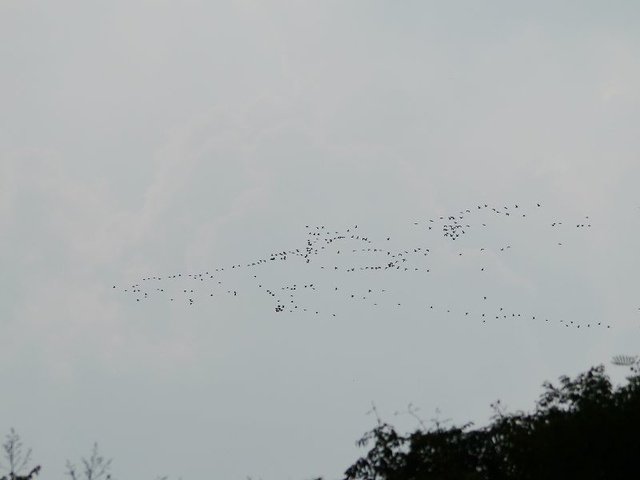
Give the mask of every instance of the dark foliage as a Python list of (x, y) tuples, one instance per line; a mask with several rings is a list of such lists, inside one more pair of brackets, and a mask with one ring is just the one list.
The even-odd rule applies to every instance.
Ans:
[(532, 413), (519, 412), (506, 414), (495, 408), (496, 413), (487, 427), (472, 429), (472, 424), (444, 428), (440, 425), (429, 431), (420, 430), (405, 436), (398, 434), (392, 426), (381, 422), (358, 442), (359, 447), (372, 444), (371, 450), (345, 471), (345, 480), (424, 480), (579, 479), (583, 480), (604, 479), (640, 478), (640, 376), (630, 377), (626, 385), (614, 389), (602, 366), (597, 366), (573, 379), (561, 377), (557, 386), (547, 382), (543, 386), (544, 390)]

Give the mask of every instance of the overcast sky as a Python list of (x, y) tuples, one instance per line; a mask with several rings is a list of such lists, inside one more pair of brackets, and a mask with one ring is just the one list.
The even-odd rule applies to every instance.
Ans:
[[(637, 244), (640, 237), (640, 29), (638, 2), (223, 1), (55, 1), (3, 0), (0, 11), (0, 433), (14, 426), (32, 448), (46, 478), (61, 478), (66, 458), (79, 459), (97, 440), (104, 454), (114, 458), (115, 478), (152, 479), (163, 473), (175, 478), (274, 479), (337, 478), (361, 453), (353, 443), (376, 422), (367, 412), (374, 401), (382, 417), (406, 430), (418, 426), (411, 417), (393, 415), (413, 402), (428, 421), (439, 407), (443, 419), (486, 422), (498, 397), (512, 410), (532, 408), (543, 381), (583, 371), (620, 353), (640, 353)], [(262, 258), (270, 252), (305, 247), (307, 224), (342, 232), (356, 224), (362, 233), (400, 249), (418, 245), (432, 248), (432, 275), (385, 274), (374, 279), (388, 297), (377, 306), (315, 291), (304, 299), (323, 314), (275, 313), (272, 300), (254, 287), (249, 271), (228, 278), (239, 292), (189, 304), (157, 295), (143, 303), (121, 290), (147, 276), (197, 272)], [(264, 280), (274, 287), (323, 281), (349, 292), (368, 288), (370, 277), (320, 272), (321, 258), (308, 265), (290, 259), (271, 268)], [(471, 218), (476, 228), (457, 244), (413, 224), (483, 204), (525, 209), (528, 217), (512, 221), (484, 212)], [(477, 317), (483, 298), (523, 317), (483, 323)], [(564, 328), (563, 322), (603, 324), (602, 328)], [(564, 231), (549, 225), (564, 220)]]

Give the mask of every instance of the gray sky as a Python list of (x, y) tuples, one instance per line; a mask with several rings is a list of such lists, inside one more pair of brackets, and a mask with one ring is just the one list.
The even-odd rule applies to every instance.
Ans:
[[(405, 429), (417, 426), (412, 419), (392, 414), (413, 402), (429, 420), (439, 407), (445, 419), (486, 421), (498, 397), (511, 409), (530, 409), (544, 380), (580, 372), (617, 354), (639, 351), (637, 277), (640, 216), (638, 132), (640, 128), (640, 9), (637, 2), (593, 2), (189, 1), (46, 2), (6, 0), (0, 3), (0, 253), (0, 377), (2, 381), (0, 432), (16, 426), (50, 478), (62, 475), (65, 460), (88, 454), (94, 439), (113, 460), (117, 478), (183, 477), (301, 479), (319, 475), (335, 478), (362, 453), (353, 444), (375, 421), (365, 414), (374, 400), (384, 418)], [(308, 265), (289, 260), (264, 271), (265, 282), (277, 286), (314, 281), (355, 292), (372, 282), (388, 296), (377, 306), (318, 291), (303, 300), (337, 316), (277, 313), (246, 271), (227, 277), (240, 295), (200, 296), (193, 306), (158, 295), (141, 303), (111, 285), (130, 285), (149, 275), (200, 271), (258, 259), (270, 252), (305, 246), (307, 224), (342, 231), (357, 223), (360, 231), (382, 243), (391, 234), (393, 247), (431, 246), (432, 275), (350, 276), (318, 270), (328, 256)], [(520, 205), (528, 214), (517, 222), (483, 212), (486, 230), (476, 228), (456, 245), (414, 223), (486, 203), (491, 206)], [(523, 314), (521, 318), (483, 323), (463, 312), (480, 312), (484, 294), (492, 306)], [(611, 329), (564, 328), (559, 320), (611, 324)], [(567, 222), (564, 231), (549, 226), (556, 219)], [(574, 229), (588, 215), (592, 228)], [(553, 319), (547, 324), (530, 320), (535, 315)]]

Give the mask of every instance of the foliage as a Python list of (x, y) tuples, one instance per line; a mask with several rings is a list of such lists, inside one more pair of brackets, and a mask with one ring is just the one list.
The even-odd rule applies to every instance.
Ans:
[(392, 426), (379, 421), (377, 426), (357, 442), (360, 447), (372, 444), (368, 453), (345, 471), (345, 480), (445, 480), (452, 479), (469, 480), (554, 479), (579, 478), (584, 480), (629, 478), (629, 472), (637, 472), (640, 445), (640, 376), (630, 377), (626, 385), (614, 389), (602, 366), (597, 366), (575, 378), (561, 377), (558, 385), (547, 382), (533, 412), (503, 413), (498, 403), (494, 404), (495, 413), (490, 424), (483, 428), (472, 429), (472, 424), (448, 427), (437, 424), (435, 429), (416, 431), (408, 435), (399, 435)]

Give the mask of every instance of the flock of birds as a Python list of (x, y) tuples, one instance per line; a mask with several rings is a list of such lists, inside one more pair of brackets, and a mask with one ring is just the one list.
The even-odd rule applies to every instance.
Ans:
[[(394, 247), (391, 234), (374, 239), (355, 224), (343, 230), (332, 230), (323, 225), (306, 225), (306, 238), (298, 247), (275, 251), (252, 260), (199, 271), (147, 276), (130, 285), (111, 287), (129, 295), (137, 302), (146, 302), (154, 298), (193, 306), (199, 302), (224, 295), (254, 301), (255, 297), (248, 296), (246, 287), (254, 288), (270, 301), (272, 311), (279, 313), (337, 317), (346, 302), (366, 302), (373, 307), (401, 308), (405, 303), (395, 293), (394, 286), (401, 282), (399, 275), (416, 275), (404, 281), (419, 289), (428, 282), (437, 282), (444, 268), (437, 260), (444, 255), (454, 258), (473, 258), (475, 273), (481, 275), (477, 289), (487, 286), (491, 263), (487, 258), (506, 254), (512, 250), (510, 242), (490, 246), (486, 234), (478, 235), (485, 244), (462, 245), (477, 232), (489, 232), (494, 219), (527, 221), (545, 209), (540, 202), (529, 205), (511, 204), (498, 207), (482, 203), (453, 213), (415, 221), (409, 226), (418, 236), (420, 244), (402, 248)], [(434, 301), (424, 302), (426, 295), (419, 294), (422, 304), (417, 307), (426, 314), (457, 317), (484, 323), (500, 320), (527, 320), (570, 328), (612, 328), (605, 321), (558, 318), (546, 315), (514, 310), (494, 300), (487, 291), (474, 294), (477, 300), (472, 308), (457, 308)], [(545, 226), (558, 233), (549, 246), (562, 249), (565, 229), (589, 230), (592, 226), (589, 216), (583, 216), (576, 220), (550, 219)], [(282, 283), (282, 274), (270, 279), (265, 269), (295, 263), (300, 276), (307, 275), (302, 281)], [(320, 300), (322, 307), (314, 306), (313, 297)], [(234, 283), (229, 280), (231, 275), (243, 281)], [(381, 284), (381, 279), (391, 281), (391, 285)]]

